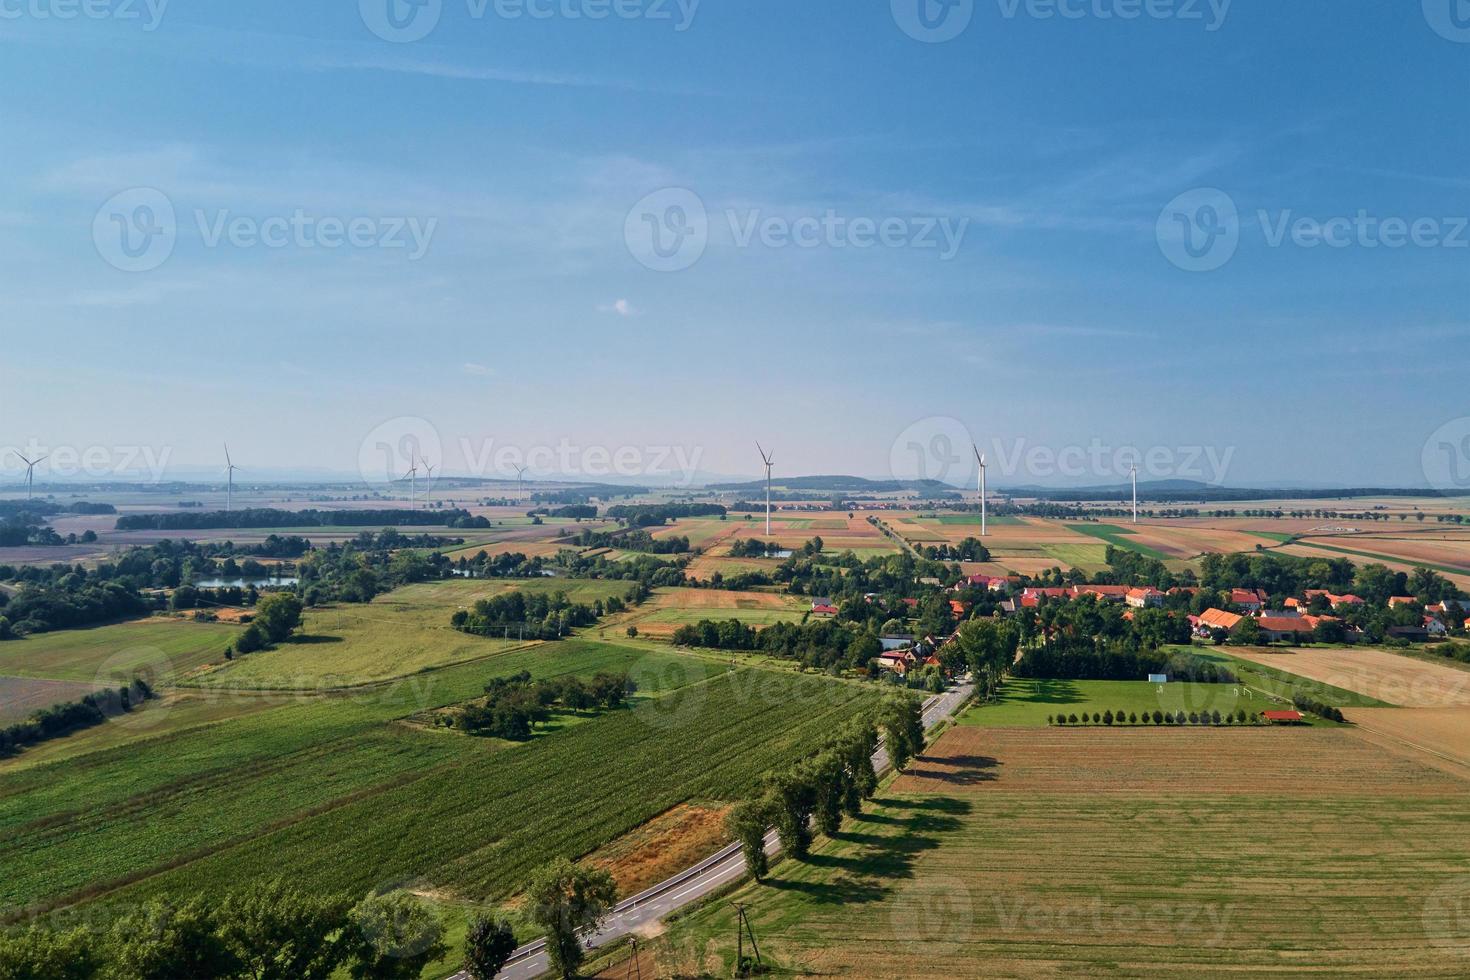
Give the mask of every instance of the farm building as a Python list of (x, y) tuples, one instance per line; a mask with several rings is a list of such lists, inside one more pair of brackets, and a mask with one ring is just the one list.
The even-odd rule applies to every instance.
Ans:
[(1267, 721), (1273, 724), (1300, 724), (1304, 718), (1300, 712), (1293, 710), (1268, 710), (1262, 712), (1262, 717)]
[(1161, 606), (1165, 598), (1165, 593), (1151, 587), (1130, 589), (1127, 593), (1125, 600), (1130, 607), (1137, 608), (1148, 608)]
[(1231, 590), (1230, 603), (1245, 610), (1250, 613), (1259, 613), (1264, 607), (1269, 598), (1262, 590), (1242, 589), (1238, 588)]
[(1199, 617), (1201, 627), (1208, 630), (1219, 629), (1230, 631), (1246, 617), (1214, 608), (1210, 608)]
[(1257, 620), (1262, 639), (1267, 642), (1310, 642), (1314, 627), (1301, 617), (1268, 617), (1264, 616)]

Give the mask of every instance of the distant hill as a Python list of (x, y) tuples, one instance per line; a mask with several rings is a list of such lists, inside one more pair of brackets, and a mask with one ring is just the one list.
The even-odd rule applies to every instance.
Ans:
[[(841, 475), (821, 475), (800, 477), (782, 477), (772, 481), (773, 487), (788, 490), (800, 490), (826, 492), (858, 492), (875, 494), (911, 491), (923, 494), (937, 495), (957, 492), (955, 487), (937, 480), (902, 481), (898, 480), (872, 480), (860, 477)], [(732, 492), (743, 492), (764, 491), (766, 484), (764, 479), (737, 483), (712, 484), (706, 488), (713, 491)]]

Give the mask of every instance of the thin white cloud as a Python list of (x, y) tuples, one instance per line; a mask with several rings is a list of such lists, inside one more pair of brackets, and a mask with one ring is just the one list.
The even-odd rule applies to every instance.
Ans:
[(628, 299), (620, 298), (611, 303), (598, 306), (598, 311), (603, 313), (612, 314), (622, 317), (633, 317), (639, 315), (640, 311), (634, 308)]
[(472, 376), (478, 376), (482, 377), (494, 375), (494, 370), (486, 365), (473, 362), (465, 362), (462, 367), (463, 373)]

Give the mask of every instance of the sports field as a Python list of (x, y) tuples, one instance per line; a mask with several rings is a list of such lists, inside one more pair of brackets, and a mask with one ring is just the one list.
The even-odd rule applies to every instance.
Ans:
[[(1282, 703), (1244, 685), (1177, 682), (1159, 685), (1141, 681), (1086, 681), (1013, 679), (1006, 681), (996, 702), (973, 705), (959, 719), (960, 724), (993, 728), (1046, 727), (1050, 716), (1106, 712), (1141, 715), (1158, 711), (1176, 713), (1218, 712), (1223, 716), (1242, 710), (1253, 716), (1263, 710), (1285, 707)], [(1309, 719), (1308, 724), (1333, 724), (1320, 719)]]
[(689, 972), (727, 973), (734, 961), (734, 904), (746, 905), (764, 957), (781, 973), (853, 977), (1129, 976), (1294, 975), (1462, 976), (1470, 942), (1461, 914), (1470, 844), (1465, 781), (1364, 741), (1350, 730), (1002, 730), (964, 726), (953, 729), (863, 816), (818, 846), (810, 863), (778, 863), (766, 885), (746, 885), (644, 944), (646, 966), (662, 975)]

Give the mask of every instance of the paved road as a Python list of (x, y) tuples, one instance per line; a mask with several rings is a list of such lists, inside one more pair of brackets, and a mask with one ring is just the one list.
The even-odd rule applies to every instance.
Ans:
[[(662, 919), (670, 913), (700, 899), (745, 875), (745, 868), (739, 845), (732, 844), (694, 866), (620, 903), (599, 931), (585, 941), (591, 949), (622, 938), (644, 926)], [(550, 969), (543, 939), (518, 948), (497, 980), (531, 980)], [(932, 729), (951, 716), (973, 692), (973, 685), (967, 683), (925, 701), (924, 720), (926, 730)], [(873, 758), (875, 769), (881, 773), (890, 767), (886, 751), (881, 745)], [(767, 854), (775, 854), (780, 847), (775, 832), (770, 830), (765, 839)], [(462, 971), (449, 980), (467, 980), (468, 975)]]

